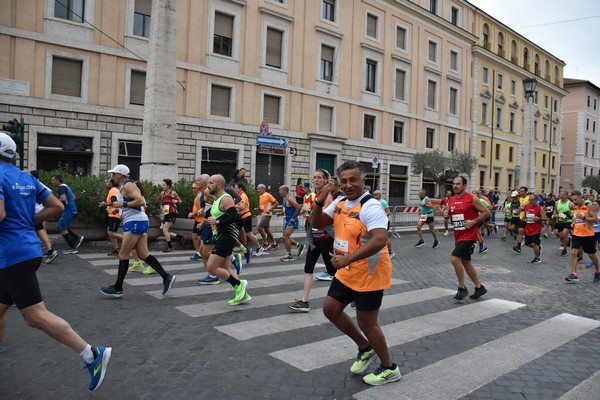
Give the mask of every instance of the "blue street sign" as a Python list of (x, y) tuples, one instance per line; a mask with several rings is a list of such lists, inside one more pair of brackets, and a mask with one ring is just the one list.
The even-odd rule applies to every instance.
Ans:
[(268, 145), (282, 147), (287, 147), (287, 139), (282, 137), (267, 136), (263, 135), (259, 135), (258, 137), (257, 135), (257, 145)]

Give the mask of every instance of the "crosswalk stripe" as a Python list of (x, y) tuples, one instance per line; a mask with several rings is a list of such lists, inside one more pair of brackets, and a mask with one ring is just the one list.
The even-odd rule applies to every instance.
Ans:
[[(291, 302), (291, 300), (302, 296), (302, 291), (279, 293), (266, 295), (254, 296), (249, 304), (237, 306), (229, 306), (226, 301), (222, 300), (218, 301), (199, 303), (175, 307), (179, 310), (192, 317), (198, 317), (218, 314), (227, 312), (285, 304)], [(312, 298), (317, 298), (324, 297), (327, 293), (329, 289), (329, 284), (324, 287), (317, 287), (312, 289), (311, 294)], [(404, 284), (409, 282), (396, 279), (392, 279), (392, 285)], [(295, 283), (299, 283), (296, 276)], [(252, 288), (258, 286), (249, 287), (251, 293)], [(253, 281), (253, 283), (257, 283), (261, 281)], [(156, 291), (157, 294), (162, 292)], [(228, 284), (226, 287), (230, 287)]]
[[(524, 304), (498, 299), (491, 299), (486, 301), (468, 304), (464, 306), (382, 326), (388, 346), (394, 346), (409, 342), (425, 336), (443, 332), (460, 326), (506, 313), (525, 306)], [(339, 336), (317, 342), (272, 352), (270, 355), (287, 363), (303, 371), (309, 371), (329, 365), (352, 359), (356, 354), (356, 344), (346, 336)]]
[[(302, 271), (303, 273), (303, 264), (288, 264), (272, 266), (245, 268), (242, 271), (242, 279), (245, 279), (246, 277), (260, 274), (279, 272), (287, 272), (294, 271), (298, 273)], [(162, 283), (162, 278), (156, 274), (149, 277), (147, 276), (143, 277), (126, 279), (125, 283), (134, 286), (157, 284)], [(198, 280), (206, 275), (206, 269), (201, 265), (197, 264), (192, 268), (198, 270), (194, 273), (188, 274), (183, 274), (177, 273), (177, 282), (191, 281)], [(104, 271), (112, 275), (116, 275), (119, 270), (106, 270)], [(302, 281), (302, 276), (296, 276), (296, 282)], [(176, 271), (172, 268), (168, 268), (166, 272)], [(177, 268), (177, 270), (181, 270), (183, 268)]]
[(570, 390), (558, 399), (561, 400), (572, 400), (591, 399), (598, 398), (600, 391), (600, 371), (597, 372)]
[[(106, 251), (103, 253), (83, 253), (85, 254), (79, 253), (77, 255), (78, 257), (86, 260), (101, 259), (111, 259), (113, 260), (117, 257), (108, 256)], [(164, 254), (160, 253), (158, 254), (154, 253), (157, 258), (162, 257), (168, 257), (175, 254), (179, 256), (185, 255), (188, 257), (193, 255), (196, 251), (190, 251), (185, 250), (181, 251), (177, 251), (176, 253), (168, 253)]]
[[(375, 399), (379, 400), (394, 399), (441, 399), (450, 400), (460, 398), (503, 375), (519, 368), (523, 365), (568, 342), (600, 326), (600, 321), (567, 314), (562, 314), (532, 326), (502, 337), (475, 348), (445, 359), (410, 373), (403, 377), (400, 383), (370, 389), (357, 393), (354, 397), (360, 400)], [(591, 398), (597, 398), (597, 390)]]
[[(323, 315), (322, 309), (313, 309), (308, 313), (292, 313), (222, 326), (217, 326), (214, 328), (239, 340), (246, 340), (265, 335), (277, 333), (323, 324), (328, 322), (327, 318)], [(383, 302), (380, 310), (427, 301), (454, 294), (455, 290), (434, 287), (423, 289), (384, 296)], [(290, 301), (289, 296), (287, 296), (288, 302)]]
[[(110, 257), (104, 254), (83, 254), (79, 257), (86, 259), (92, 266), (109, 266), (118, 265), (119, 262), (117, 257)], [(189, 255), (181, 255), (183, 252), (178, 252), (176, 256), (171, 253), (168, 255), (155, 255), (159, 262), (164, 263), (180, 262), (184, 261), (188, 263), (192, 262), (198, 265), (204, 265), (199, 261), (191, 261), (189, 257), (195, 254), (195, 252), (189, 252)], [(272, 261), (271, 258), (281, 257), (281, 255), (274, 255), (264, 255), (259, 258), (263, 260)], [(258, 259), (253, 258), (254, 262)]]

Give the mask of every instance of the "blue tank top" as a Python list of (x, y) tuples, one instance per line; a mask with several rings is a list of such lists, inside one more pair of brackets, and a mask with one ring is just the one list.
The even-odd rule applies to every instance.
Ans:
[(294, 206), (290, 206), (286, 205), (288, 204), (289, 195), (288, 198), (284, 199), (283, 205), (284, 204), (285, 219), (288, 220), (292, 218), (293, 218), (296, 213), (296, 209)]
[(77, 209), (76, 207), (74, 194), (69, 186), (63, 183), (59, 186), (58, 191), (59, 197), (64, 194), (66, 197), (66, 201), (62, 202), (64, 206), (64, 210), (73, 213), (77, 213)]

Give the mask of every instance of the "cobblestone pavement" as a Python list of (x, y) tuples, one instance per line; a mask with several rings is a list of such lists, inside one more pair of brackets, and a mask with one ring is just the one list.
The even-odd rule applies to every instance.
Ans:
[[(377, 388), (369, 387), (348, 371), (357, 349), (324, 319), (321, 310), (328, 282), (315, 282), (308, 314), (291, 314), (286, 306), (301, 294), (304, 256), (291, 263), (280, 262), (281, 249), (254, 260), (242, 271), (253, 299), (247, 306), (230, 307), (226, 303), (233, 293), (228, 284), (201, 286), (195, 280), (206, 275), (201, 263), (189, 261), (191, 250), (162, 255), (156, 243), (154, 254), (178, 279), (170, 296), (163, 299), (159, 292), (162, 286), (156, 275), (128, 274), (122, 299), (105, 299), (97, 288), (114, 282), (117, 260), (106, 255), (108, 247), (85, 244), (78, 255), (60, 255), (51, 266), (42, 266), (38, 274), (47, 308), (65, 318), (89, 343), (113, 346), (113, 357), (103, 386), (95, 393), (86, 391), (89, 377), (77, 355), (39, 331), (28, 328), (15, 308), (8, 311), (5, 340), (0, 343), (0, 399), (339, 399), (362, 398), (467, 399), (600, 399), (600, 311), (596, 305), (600, 284), (592, 282), (593, 270), (580, 263), (580, 283), (565, 283), (569, 258), (559, 256), (557, 238), (544, 239), (543, 264), (531, 265), (532, 249), (525, 248), (520, 256), (511, 250), (513, 243), (501, 241), (495, 233), (487, 238), (489, 252), (472, 256), (488, 293), (480, 300), (456, 304), (452, 299), (457, 281), (449, 261), (454, 238), (441, 236), (441, 247), (433, 250), (430, 233), (424, 232), (425, 246), (415, 249), (416, 235), (410, 233), (392, 241), (395, 251), (392, 289), (387, 290), (379, 319), (403, 376), (402, 381)], [(469, 292), (474, 288), (467, 279)]]

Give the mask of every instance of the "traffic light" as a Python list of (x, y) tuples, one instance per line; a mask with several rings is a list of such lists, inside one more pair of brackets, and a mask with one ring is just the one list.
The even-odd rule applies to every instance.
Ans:
[(20, 160), (20, 168), (23, 169), (24, 163), (24, 118), (20, 117), (20, 122), (15, 118), (11, 120), (6, 124), (3, 124), (3, 130), (15, 141)]

